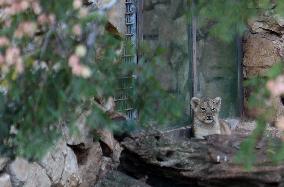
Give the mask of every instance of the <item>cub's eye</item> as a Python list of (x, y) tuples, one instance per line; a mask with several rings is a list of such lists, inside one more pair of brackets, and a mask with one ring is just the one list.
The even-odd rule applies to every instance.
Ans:
[(205, 111), (205, 108), (202, 107), (201, 110), (204, 111)]
[(210, 109), (213, 111), (216, 111), (216, 109), (214, 108)]

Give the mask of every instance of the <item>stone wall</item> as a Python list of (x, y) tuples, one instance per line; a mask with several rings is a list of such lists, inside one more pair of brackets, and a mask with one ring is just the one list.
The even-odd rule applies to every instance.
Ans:
[[(250, 30), (244, 35), (243, 48), (244, 53), (243, 64), (243, 70), (244, 80), (245, 80), (257, 75), (263, 75), (273, 65), (280, 62), (283, 58), (284, 53), (284, 24), (283, 19), (275, 16), (263, 16), (256, 19), (250, 20), (248, 25)], [(257, 117), (258, 113), (258, 109), (248, 109), (248, 99), (251, 90), (247, 87), (244, 91), (244, 97), (245, 115), (252, 118)], [(276, 120), (279, 115), (284, 114), (284, 107), (279, 98), (272, 98), (272, 102), (277, 112), (277, 114), (273, 120)]]
[(225, 42), (219, 39), (208, 34), (208, 28), (207, 27), (203, 28), (199, 28), (197, 33), (197, 94), (201, 96), (205, 96), (213, 98), (218, 97), (222, 97), (222, 107), (219, 115), (223, 118), (232, 118), (238, 116), (239, 110), (238, 90), (237, 57), (238, 59), (237, 50), (237, 45), (235, 41), (229, 42)]
[(149, 48), (150, 50), (143, 52), (148, 64), (149, 63), (153, 63), (153, 59), (150, 55), (160, 54), (159, 62), (157, 63), (156, 76), (157, 79), (165, 90), (170, 93), (175, 94), (176, 100), (183, 104), (183, 106), (185, 112), (181, 120), (186, 120), (189, 114), (190, 92), (190, 71), (189, 60), (188, 37), (187, 17), (185, 13), (187, 6), (187, 0), (161, 0), (157, 1), (149, 0), (144, 0), (142, 32), (143, 34), (143, 42), (144, 48)]

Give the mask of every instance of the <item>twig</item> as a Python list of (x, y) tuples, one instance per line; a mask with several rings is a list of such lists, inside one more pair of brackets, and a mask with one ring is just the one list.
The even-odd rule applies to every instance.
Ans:
[(41, 59), (46, 51), (48, 45), (50, 40), (50, 38), (52, 34), (55, 30), (55, 27), (54, 24), (46, 34), (46, 36), (44, 40), (43, 46), (42, 46), (40, 54), (40, 59)]

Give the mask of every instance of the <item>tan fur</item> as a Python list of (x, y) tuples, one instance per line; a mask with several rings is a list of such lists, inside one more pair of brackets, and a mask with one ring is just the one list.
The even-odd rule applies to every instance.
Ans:
[(227, 123), (223, 120), (219, 119), (219, 114), (221, 106), (221, 99), (220, 97), (214, 98), (216, 99), (204, 98), (201, 99), (194, 97), (191, 100), (191, 105), (194, 112), (194, 121), (193, 125), (194, 135), (197, 138), (201, 138), (202, 140), (205, 136), (215, 134), (222, 134), (227, 135), (231, 134), (231, 131)]

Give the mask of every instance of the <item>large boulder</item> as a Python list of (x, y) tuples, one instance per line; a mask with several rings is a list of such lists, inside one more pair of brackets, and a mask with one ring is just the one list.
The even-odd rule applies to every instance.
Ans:
[(35, 163), (31, 163), (29, 167), (29, 170), (27, 171), (28, 175), (27, 179), (24, 185), (24, 187), (49, 187), (51, 186), (51, 182), (47, 174), (46, 173), (45, 169), (40, 166), (39, 164), (34, 162)]
[(126, 33), (125, 16), (126, 9), (125, 0), (117, 0), (117, 2), (107, 13), (107, 17), (109, 22), (115, 27), (118, 32), (122, 35), (125, 33)]
[(283, 26), (283, 18), (277, 15), (271, 16), (273, 15), (261, 15), (263, 16), (256, 17), (249, 20), (248, 21), (248, 26), (250, 30), (251, 33), (268, 33), (268, 32), (280, 35), (284, 34)]
[(268, 68), (277, 63), (281, 61), (281, 58), (278, 52), (277, 48), (274, 43), (274, 39), (269, 38), (269, 36), (267, 36), (260, 34), (248, 34), (245, 39), (243, 47), (244, 49), (244, 59), (243, 61), (245, 73), (245, 77), (251, 77), (255, 75), (263, 75), (263, 74)]
[(10, 176), (8, 174), (4, 173), (5, 174), (1, 174), (0, 177), (0, 186), (3, 187), (12, 187), (12, 182), (11, 184)]
[[(13, 187), (49, 187), (51, 186), (51, 182), (47, 174), (46, 175), (46, 170), (37, 163), (36, 162), (30, 163), (26, 160), (18, 157), (9, 165), (8, 169), (9, 175), (10, 173), (9, 179), (9, 181), (11, 177), (11, 181), (13, 185)], [(7, 176), (5, 176), (5, 179), (7, 179)]]
[(67, 144), (62, 140), (60, 140), (44, 157), (40, 163), (40, 164), (46, 171), (46, 173), (49, 177), (52, 180), (53, 184), (61, 185), (65, 185), (69, 183), (72, 183), (79, 184), (81, 181), (76, 155), (75, 154), (71, 148), (67, 146)]
[(14, 187), (21, 187), (24, 185), (28, 178), (29, 173), (30, 165), (28, 161), (22, 158), (18, 157), (9, 165), (8, 170), (9, 173), (11, 178), (11, 181)]
[[(245, 79), (248, 79), (254, 76), (262, 76), (275, 64), (281, 62), (284, 58), (284, 42), (283, 37), (284, 31), (283, 22), (283, 18), (277, 16), (267, 15), (265, 16), (261, 16), (257, 18), (249, 20), (248, 25), (250, 32), (246, 33), (244, 38), (243, 49), (244, 53), (243, 64), (243, 74)], [(254, 118), (258, 116), (263, 112), (262, 109), (256, 108), (249, 108), (248, 103), (248, 98), (250, 97), (252, 89), (249, 87), (244, 88), (244, 100), (245, 114), (249, 117)], [(281, 102), (279, 97), (272, 97), (270, 101), (273, 105), (274, 109), (276, 110), (276, 114), (271, 121), (277, 121), (279, 117), (284, 114), (284, 108)]]
[(91, 129), (86, 123), (87, 118), (90, 113), (90, 111), (85, 111), (80, 114), (75, 124), (74, 128), (70, 129), (67, 125), (66, 123), (62, 123), (61, 126), (61, 128), (64, 140), (68, 145), (82, 145), (86, 148), (88, 148), (92, 145), (93, 141), (93, 137), (91, 133)]
[(8, 165), (7, 170), (9, 175), (0, 175), (0, 186), (3, 186), (11, 180), (12, 187), (48, 187), (52, 186), (63, 187), (88, 187), (94, 184), (112, 168), (113, 159), (107, 157), (103, 157), (103, 153), (99, 142), (94, 142), (89, 148), (85, 148), (85, 146), (73, 145), (68, 146), (65, 141), (61, 139), (46, 154), (41, 161), (32, 163), (22, 158), (18, 158)]
[(86, 150), (82, 151), (81, 150), (81, 154), (85, 154), (80, 157), (81, 158), (79, 162), (79, 170), (82, 180), (82, 184), (79, 186), (82, 187), (88, 187), (92, 185), (93, 184), (95, 184), (99, 177), (99, 175), (102, 163), (102, 151), (99, 143), (94, 143), (91, 147)]
[(6, 157), (0, 157), (0, 172), (5, 168), (10, 159)]
[(100, 129), (96, 131), (98, 135), (100, 140), (101, 146), (103, 150), (104, 155), (112, 158), (114, 162), (119, 162), (119, 158), (122, 150), (122, 148), (119, 143), (114, 137), (113, 133), (110, 130), (106, 129)]
[(97, 183), (94, 187), (150, 187), (150, 186), (143, 182), (135, 179), (121, 172), (117, 171), (109, 171), (106, 176)]
[(138, 178), (145, 175), (146, 181), (149, 185), (158, 186), (210, 186), (214, 187), (221, 186), (250, 186), (254, 187), (263, 186), (274, 186), (281, 185), (284, 180), (284, 165), (280, 164), (276, 165), (271, 161), (266, 153), (269, 146), (270, 140), (265, 138), (257, 143), (255, 149), (255, 164), (251, 171), (246, 170), (243, 166), (235, 162), (235, 156), (239, 151), (241, 143), (247, 135), (234, 133), (230, 136), (220, 135), (212, 135), (203, 140), (179, 138), (175, 139), (168, 138), (169, 134), (159, 133), (154, 133), (125, 139), (122, 143), (125, 149), (122, 153), (121, 160), (121, 169), (126, 170), (129, 174)]

